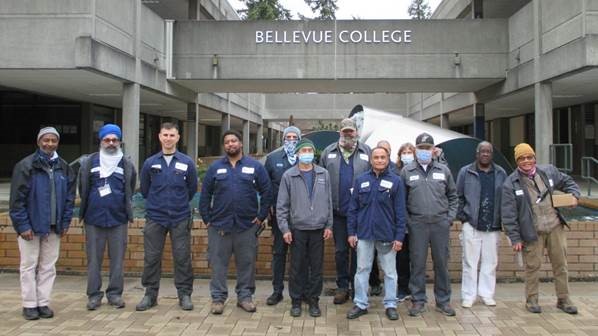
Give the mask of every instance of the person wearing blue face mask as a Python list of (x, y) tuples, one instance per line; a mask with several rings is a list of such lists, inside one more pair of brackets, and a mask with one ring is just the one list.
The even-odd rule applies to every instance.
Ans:
[(409, 286), (412, 298), (412, 304), (408, 311), (410, 316), (418, 316), (425, 311), (426, 294), (425, 290), (426, 282), (426, 264), (429, 245), (431, 249), (434, 268), (434, 288), (436, 307), (438, 311), (448, 316), (455, 316), (455, 311), (450, 304), (451, 289), (448, 268), (449, 232), (452, 222), (456, 216), (459, 202), (455, 183), (449, 168), (445, 165), (433, 159), (434, 141), (431, 135), (422, 132), (416, 139), (415, 161), (406, 165), (401, 172), (402, 179), (405, 184), (407, 193), (407, 211), (409, 216), (408, 228), (409, 232), (411, 271)]
[(291, 316), (296, 317), (300, 316), (302, 311), (301, 303), (304, 294), (308, 300), (310, 316), (315, 317), (321, 316), (319, 301), (323, 285), (324, 240), (332, 238), (333, 212), (330, 177), (327, 170), (313, 163), (315, 148), (314, 144), (308, 139), (303, 139), (297, 144), (298, 164), (294, 166), (285, 172), (280, 183), (276, 208), (277, 221), (284, 240), (291, 247), (291, 254), (289, 284), (289, 294), (292, 300)]
[(272, 195), (273, 205), (270, 209), (269, 217), (268, 221), (271, 227), (273, 240), (272, 251), (272, 280), (273, 292), (266, 300), (267, 305), (275, 305), (283, 300), (284, 281), (288, 245), (284, 241), (276, 219), (276, 202), (281, 179), (283, 175), (287, 170), (296, 165), (297, 161), (297, 156), (295, 153), (296, 144), (301, 140), (301, 132), (296, 126), (289, 126), (283, 130), (283, 148), (272, 152), (266, 157), (265, 167), (272, 184)]

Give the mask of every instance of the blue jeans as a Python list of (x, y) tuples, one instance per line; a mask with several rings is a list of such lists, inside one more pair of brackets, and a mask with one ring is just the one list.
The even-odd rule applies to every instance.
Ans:
[(396, 308), (397, 275), (396, 270), (396, 253), (392, 248), (392, 243), (370, 240), (359, 240), (356, 247), (357, 253), (357, 267), (354, 280), (355, 288), (354, 304), (363, 309), (368, 308), (368, 282), (374, 258), (374, 250), (378, 251), (378, 262), (384, 273), (384, 296), (383, 303), (385, 308)]

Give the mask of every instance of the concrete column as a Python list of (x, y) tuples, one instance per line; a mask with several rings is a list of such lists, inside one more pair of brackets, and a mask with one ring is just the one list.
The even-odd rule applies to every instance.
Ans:
[(484, 104), (477, 103), (472, 105), (473, 111), (473, 137), (483, 140), (485, 139), (485, 119)]
[(185, 143), (187, 147), (187, 155), (191, 157), (197, 163), (198, 151), (198, 121), (199, 105), (195, 103), (187, 103), (187, 117), (186, 124), (187, 133), (185, 138)]
[(263, 143), (264, 141), (263, 123), (261, 124), (259, 124), (257, 128), (256, 143), (257, 151), (257, 155), (262, 155), (264, 151)]
[(551, 83), (534, 83), (535, 122), (534, 126), (535, 132), (535, 140), (534, 149), (536, 153), (537, 164), (545, 164), (549, 163), (549, 147), (553, 140), (553, 119), (552, 96), (552, 87)]
[(200, 18), (200, 7), (199, 0), (189, 0), (188, 3), (188, 19), (191, 20), (199, 20)]
[(140, 85), (136, 83), (125, 83), (123, 86), (123, 95), (122, 100), (123, 114), (123, 149), (127, 155), (131, 158), (132, 162), (139, 168), (139, 133), (140, 125), (139, 121), (140, 117)]
[(440, 117), (440, 127), (444, 129), (450, 129), (449, 115), (447, 114), (441, 114)]
[(274, 149), (273, 138), (273, 133), (274, 133), (272, 128), (268, 127), (267, 130), (267, 151), (270, 152)]
[(242, 135), (243, 139), (242, 138), (243, 146), (243, 154), (247, 156), (250, 152), (250, 123), (248, 120), (244, 120), (243, 123)]
[(475, 19), (481, 19), (484, 17), (483, 12), (483, 0), (472, 0), (471, 3), (471, 8), (472, 18)]
[(82, 103), (81, 128), (81, 154), (85, 154), (97, 151), (97, 148), (92, 148), (96, 146), (94, 146), (94, 138), (96, 135), (93, 129), (93, 112), (91, 103)]
[(218, 139), (221, 149), (221, 154), (224, 154), (224, 150), (222, 146), (222, 140), (221, 142), (222, 136), (226, 131), (230, 130), (231, 120), (230, 114), (228, 113), (224, 113), (220, 116), (222, 117), (221, 126), (221, 133), (220, 139)]

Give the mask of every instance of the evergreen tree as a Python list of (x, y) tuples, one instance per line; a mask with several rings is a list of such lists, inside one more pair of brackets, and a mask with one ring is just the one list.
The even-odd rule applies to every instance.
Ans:
[(338, 7), (336, 3), (339, 0), (304, 0), (307, 5), (311, 8), (312, 12), (313, 12), (319, 15), (315, 19), (330, 20), (334, 20), (336, 17), (336, 11)]
[(431, 9), (426, 0), (412, 0), (412, 1), (408, 9), (408, 13), (412, 19), (429, 19), (431, 16)]
[(290, 20), (292, 17), (290, 11), (282, 6), (278, 0), (244, 0), (244, 2), (247, 7), (247, 9), (237, 11), (241, 14), (243, 20), (253, 21), (254, 20), (268, 20), (272, 21), (279, 20)]

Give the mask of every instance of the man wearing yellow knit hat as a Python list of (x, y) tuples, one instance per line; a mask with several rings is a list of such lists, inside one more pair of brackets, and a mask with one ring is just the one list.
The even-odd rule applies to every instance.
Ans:
[(526, 309), (533, 313), (542, 313), (538, 300), (539, 273), (546, 248), (552, 266), (557, 298), (557, 307), (567, 313), (572, 314), (577, 314), (577, 309), (569, 300), (568, 273), (566, 254), (566, 237), (563, 226), (567, 224), (555, 206), (554, 208), (552, 197), (554, 191), (558, 190), (566, 193), (570, 193), (577, 199), (580, 194), (579, 188), (571, 177), (561, 172), (552, 165), (536, 165), (535, 153), (532, 147), (524, 142), (515, 147), (514, 151), (517, 168), (506, 180), (503, 186), (501, 212), (503, 226), (512, 244), (514, 251), (522, 253), (525, 266), (525, 279)]

